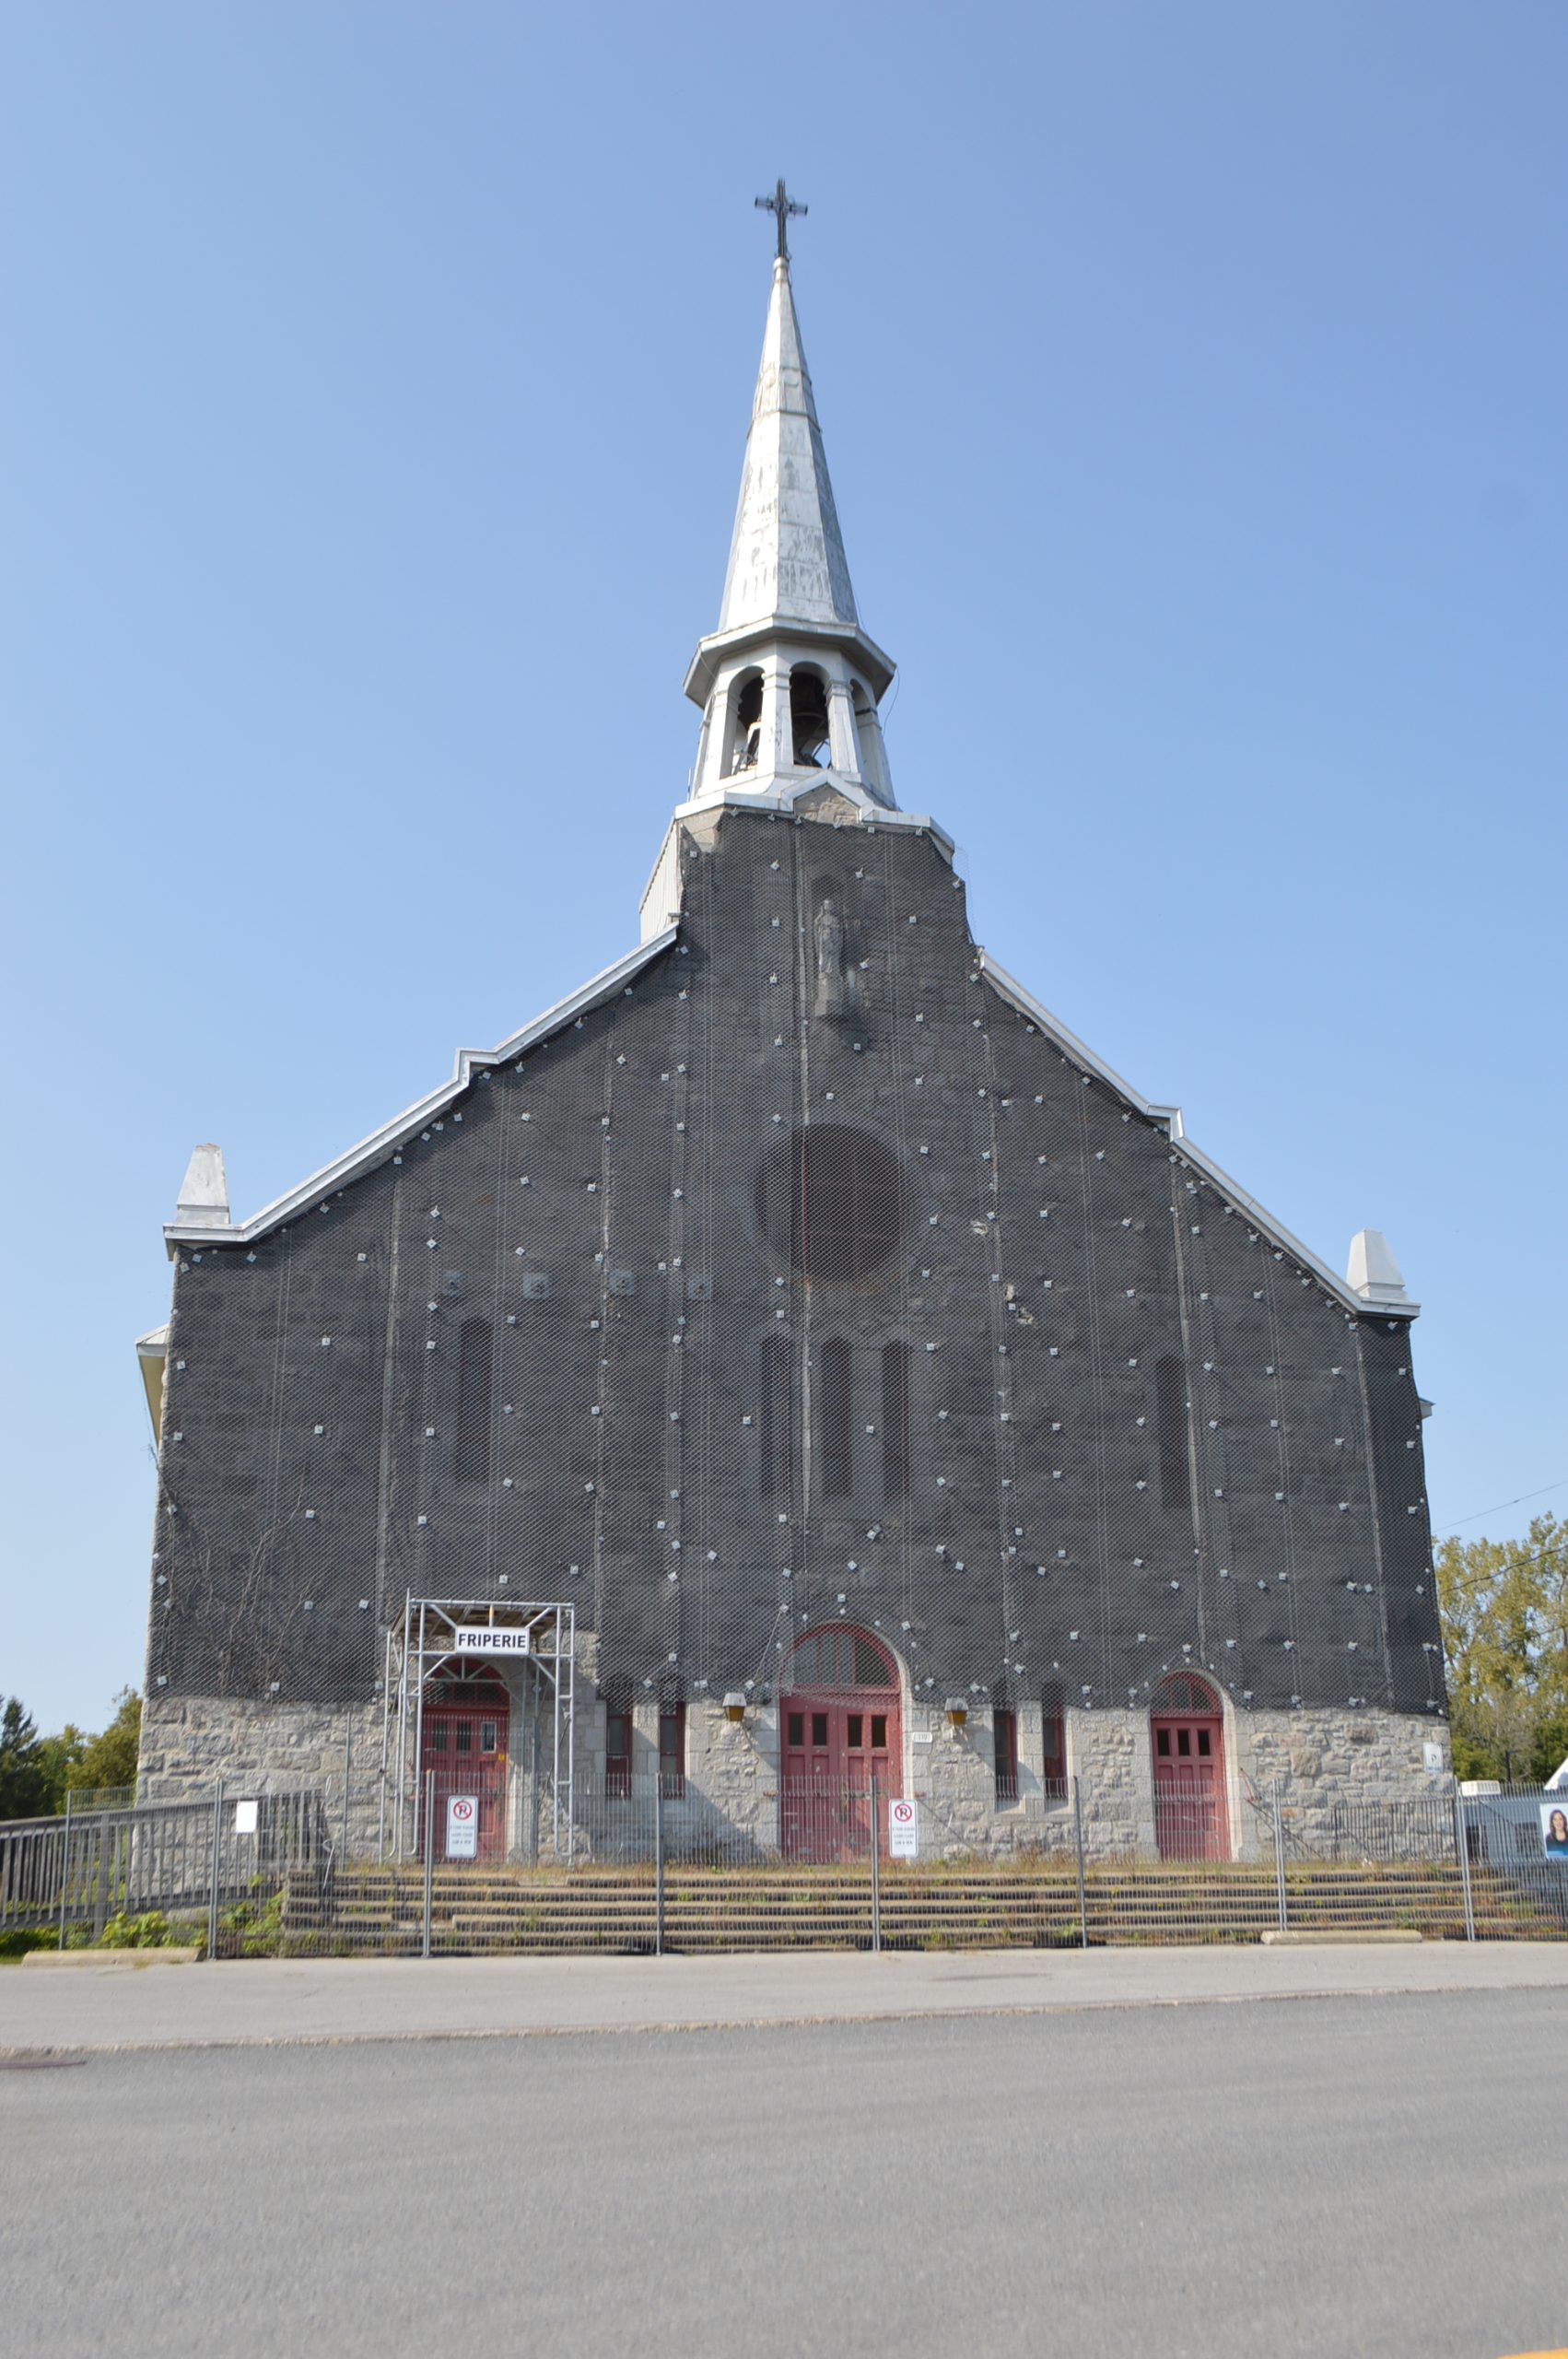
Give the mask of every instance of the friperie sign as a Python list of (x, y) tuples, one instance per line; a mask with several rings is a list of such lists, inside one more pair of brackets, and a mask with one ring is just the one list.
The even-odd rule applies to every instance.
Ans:
[(455, 1653), (526, 1656), (532, 1653), (532, 1627), (458, 1626), (451, 1632), (451, 1651)]

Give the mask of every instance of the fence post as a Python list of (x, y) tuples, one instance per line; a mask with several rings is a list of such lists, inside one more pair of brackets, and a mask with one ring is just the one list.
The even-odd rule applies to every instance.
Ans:
[(427, 1959), (431, 1956), (431, 1936), (434, 1849), (434, 1769), (426, 1772), (425, 1788), (424, 1862), (421, 1957)]
[(1457, 1847), (1460, 1873), (1467, 1942), (1474, 1943), (1476, 1937), (1468, 1836), (1462, 1796), (1457, 1790), (1454, 1798), (1454, 1817)]
[(1086, 1887), (1082, 1821), (1080, 1781), (1075, 1775), (1072, 1781), (1077, 1888), (1080, 1917), (1080, 1946), (1086, 1950), (1089, 1945), (1086, 1909)]
[(58, 1942), (59, 1950), (64, 1951), (66, 1944), (66, 1921), (70, 1863), (72, 1792), (68, 1788), (65, 1795), (64, 1833), (62, 1855)]
[(874, 1768), (870, 1778), (871, 1894), (872, 1928), (872, 1945), (873, 1954), (881, 1954), (880, 1875), (880, 1833), (878, 1814), (878, 1785)]
[(664, 1935), (663, 1774), (661, 1765), (656, 1772), (654, 1832), (655, 1845), (655, 1955), (663, 1955)]
[(91, 1813), (85, 1830), (92, 1841), (93, 1863), (88, 1881), (91, 1901), (92, 1939), (96, 1943), (105, 1929), (108, 1916), (107, 1902), (108, 1881), (101, 1817), (99, 1813)]
[(1279, 1929), (1284, 1931), (1288, 1926), (1288, 1907), (1282, 1822), (1278, 1782), (1276, 1778), (1271, 1784), (1271, 1812), (1276, 1872)]
[(342, 1838), (340, 1860), (342, 1864), (346, 1864), (348, 1853), (350, 1816), (350, 1788), (352, 1755), (353, 1719), (351, 1706), (345, 1713), (345, 1777)]
[(209, 1962), (216, 1961), (217, 1954), (219, 1881), (223, 1781), (220, 1777), (215, 1786), (212, 1825), (207, 1954)]

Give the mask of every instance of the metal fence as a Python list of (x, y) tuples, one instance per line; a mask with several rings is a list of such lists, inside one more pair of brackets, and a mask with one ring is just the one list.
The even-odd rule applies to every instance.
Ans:
[(1568, 1844), (1551, 1848), (1555, 1797), (1529, 1789), (1480, 1798), (1437, 1791), (1309, 1810), (1275, 1793), (1248, 1794), (1243, 1860), (1214, 1859), (1215, 1829), (1199, 1803), (1179, 1823), (1165, 1806), (1147, 1840), (1093, 1818), (1075, 1781), (1045, 1789), (1011, 1814), (1005, 1851), (934, 1808), (865, 1788), (823, 1780), (758, 1786), (751, 1809), (719, 1810), (682, 1778), (575, 1784), (569, 1807), (529, 1790), (525, 1804), (472, 1777), (427, 1775), (403, 1818), (400, 1858), (380, 1780), (332, 1780), (256, 1798), (215, 1788), (202, 1799), (0, 1825), (0, 1926), (71, 1942), (112, 1939), (164, 1935), (195, 1941), (207, 1955), (714, 1951), (813, 1946), (928, 1948), (1258, 1941), (1266, 1934), (1396, 1931), (1469, 1940), (1568, 1938)]
[(273, 1946), (264, 1938), (281, 1920), (286, 1895), (322, 1883), (333, 1865), (322, 1791), (307, 1790), (236, 1800), (220, 1785), (189, 1802), (99, 1808), (53, 1818), (0, 1825), (0, 1931), (53, 1930), (61, 1947), (127, 1932), (136, 1919), (161, 1917), (169, 1932), (198, 1943), (211, 1955), (244, 1946), (248, 1934), (261, 1948)]

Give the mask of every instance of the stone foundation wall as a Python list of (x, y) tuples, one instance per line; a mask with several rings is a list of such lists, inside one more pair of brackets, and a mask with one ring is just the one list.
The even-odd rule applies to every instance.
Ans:
[(334, 1708), (210, 1698), (151, 1698), (143, 1707), (136, 1799), (142, 1802), (192, 1799), (219, 1778), (237, 1793), (263, 1793), (344, 1777), (346, 1752), (356, 1785), (380, 1766), (382, 1712), (379, 1703)]
[[(1424, 1747), (1437, 1743), (1445, 1773), (1450, 1765), (1446, 1725), (1433, 1719), (1358, 1708), (1228, 1714), (1225, 1731), (1226, 1809), (1232, 1856), (1244, 1860), (1271, 1855), (1271, 1789), (1276, 1779), (1288, 1830), (1308, 1842), (1328, 1833), (1337, 1804), (1412, 1799), (1442, 1788), (1426, 1771)], [(1018, 1712), (1018, 1799), (998, 1801), (991, 1715), (982, 1709), (955, 1731), (939, 1708), (905, 1705), (901, 1790), (922, 1803), (923, 1856), (1071, 1851), (1074, 1842), (1072, 1803), (1043, 1780), (1043, 1708), (1025, 1704)], [(1147, 1713), (1110, 1709), (1066, 1714), (1068, 1777), (1078, 1781), (1086, 1856), (1094, 1860), (1156, 1853), (1153, 1758)], [(695, 1704), (688, 1709), (687, 1802), (667, 1806), (666, 1827), (713, 1816), (770, 1846), (778, 1841), (778, 1724), (776, 1707), (756, 1707), (737, 1730), (713, 1704)], [(657, 1707), (636, 1714), (639, 1744), (647, 1747), (646, 1793), (651, 1799), (658, 1737)]]
[[(1238, 1715), (1234, 1749), (1237, 1768), (1248, 1775), (1266, 1814), (1269, 1811), (1276, 1782), (1287, 1832), (1309, 1843), (1328, 1834), (1337, 1804), (1410, 1800), (1428, 1791), (1443, 1791), (1451, 1765), (1448, 1725), (1436, 1719), (1359, 1708), (1352, 1710), (1307, 1708)], [(1424, 1750), (1431, 1743), (1440, 1748), (1441, 1771), (1433, 1777), (1425, 1767)], [(1272, 1840), (1266, 1824), (1259, 1828), (1264, 1849)], [(1247, 1807), (1244, 1816), (1251, 1821), (1257, 1814)]]
[(153, 1696), (144, 1703), (136, 1792), (138, 1802), (184, 1802), (208, 1797), (218, 1778), (236, 1799), (307, 1789), (322, 1790), (335, 1829), (340, 1826), (345, 1768), (351, 1784), (347, 1838), (354, 1852), (371, 1851), (378, 1842), (380, 1819), (380, 1777), (382, 1718), (380, 1703), (333, 1708), (215, 1698), (163, 1698)]
[[(203, 1798), (219, 1777), (234, 1796), (319, 1786), (330, 1813), (341, 1813), (346, 1744), (350, 1753), (349, 1847), (362, 1855), (396, 1845), (395, 1800), (380, 1791), (381, 1711), (379, 1703), (337, 1708), (205, 1699), (150, 1700), (144, 1711), (137, 1799), (149, 1802)], [(1436, 1743), (1445, 1774), (1449, 1765), (1447, 1727), (1436, 1719), (1362, 1708), (1238, 1713), (1227, 1707), (1223, 1744), (1231, 1856), (1244, 1860), (1271, 1856), (1271, 1799), (1276, 1783), (1287, 1831), (1308, 1846), (1329, 1834), (1338, 1806), (1411, 1799), (1445, 1787), (1426, 1767), (1425, 1746)], [(940, 1708), (907, 1702), (902, 1714), (903, 1755), (894, 1789), (920, 1800), (922, 1857), (1071, 1852), (1075, 1839), (1072, 1802), (1044, 1782), (1042, 1707), (1019, 1708), (1017, 1800), (998, 1799), (991, 1714), (979, 1708), (956, 1731)], [(686, 1710), (685, 1796), (664, 1802), (664, 1837), (669, 1857), (703, 1856), (721, 1837), (724, 1857), (776, 1851), (779, 1831), (779, 1723), (775, 1703), (752, 1707), (737, 1727), (711, 1699), (693, 1699)], [(1086, 1857), (1096, 1860), (1156, 1854), (1153, 1763), (1147, 1714), (1111, 1708), (1066, 1714), (1067, 1771), (1078, 1783)], [(509, 1845), (519, 1856), (540, 1857), (540, 1786), (530, 1775), (531, 1710), (510, 1676), (513, 1696), (509, 1744), (513, 1772)], [(651, 1702), (635, 1707), (631, 1794), (622, 1838), (640, 1856), (649, 1841), (659, 1760), (659, 1705)], [(575, 1753), (584, 1832), (608, 1839), (603, 1794), (606, 1708), (590, 1700), (579, 1706)]]

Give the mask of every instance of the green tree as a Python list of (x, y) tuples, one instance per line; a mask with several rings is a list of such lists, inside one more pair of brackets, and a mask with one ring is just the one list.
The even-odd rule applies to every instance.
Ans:
[(81, 1758), (89, 1741), (86, 1733), (68, 1722), (59, 1734), (43, 1737), (39, 1743), (39, 1760), (44, 1789), (43, 1809), (57, 1813), (63, 1808), (64, 1793), (72, 1780), (72, 1773)]
[(50, 1808), (44, 1764), (41, 1758), (41, 1743), (33, 1719), (18, 1698), (10, 1696), (0, 1709), (0, 1820), (44, 1815)]
[(1457, 1775), (1539, 1784), (1568, 1755), (1568, 1522), (1550, 1514), (1534, 1518), (1525, 1540), (1505, 1543), (1449, 1538), (1440, 1544), (1435, 1560), (1450, 1703), (1454, 1762)]
[(136, 1780), (142, 1702), (138, 1693), (126, 1687), (116, 1696), (114, 1716), (102, 1732), (84, 1741), (78, 1756), (72, 1762), (64, 1783), (73, 1791), (131, 1787)]
[(56, 1814), (64, 1811), (66, 1794), (134, 1787), (136, 1778), (141, 1707), (140, 1696), (127, 1687), (116, 1696), (114, 1715), (103, 1731), (93, 1736), (68, 1722), (58, 1734), (40, 1738), (33, 1719), (18, 1698), (7, 1699), (0, 1715), (0, 1820)]

